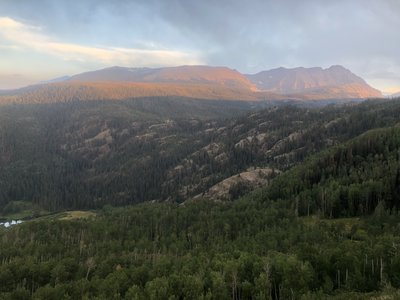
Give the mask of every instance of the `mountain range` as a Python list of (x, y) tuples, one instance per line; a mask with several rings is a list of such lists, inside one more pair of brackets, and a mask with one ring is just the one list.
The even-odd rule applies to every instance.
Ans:
[(251, 82), (256, 85), (259, 90), (288, 95), (314, 95), (317, 99), (319, 94), (322, 98), (336, 97), (345, 98), (355, 98), (382, 97), (381, 92), (371, 87), (361, 78), (342, 66), (336, 65), (325, 69), (319, 67), (309, 68), (300, 67), (291, 69), (281, 68), (274, 69), (267, 71), (263, 71), (253, 75), (246, 75)]
[(255, 85), (247, 78), (237, 71), (224, 67), (196, 66), (182, 66), (178, 67), (158, 68), (135, 68), (113, 67), (95, 71), (79, 74), (71, 77), (66, 81), (81, 82), (97, 82), (101, 81), (120, 82), (156, 83), (189, 84), (210, 84), (240, 89), (255, 90)]
[(134, 98), (175, 96), (201, 99), (254, 101), (263, 100), (281, 100), (285, 99), (298, 100), (345, 99), (375, 98), (382, 97), (382, 93), (368, 85), (364, 80), (342, 66), (335, 66), (325, 69), (319, 67), (311, 68), (296, 68), (292, 69), (280, 68), (249, 75), (242, 74), (235, 70), (224, 67), (202, 66), (180, 66), (178, 67), (156, 68), (136, 68), (114, 67), (78, 74), (70, 77), (66, 76), (51, 80), (41, 84), (8, 92), (0, 96), (0, 103), (42, 103), (63, 102), (77, 100), (120, 100)]
[[(41, 105), (0, 105), (0, 256), (0, 299), (178, 299), (355, 299), (399, 299), (400, 253), (397, 249), (400, 200), (400, 100), (374, 100), (355, 105), (312, 107), (313, 102), (293, 101), (296, 105), (285, 105), (286, 101), (214, 101), (190, 99), (195, 92), (212, 97), (216, 95), (246, 96), (275, 95), (279, 92), (262, 92), (251, 80), (245, 81), (233, 70), (221, 70), (224, 76), (213, 77), (202, 69), (178, 79), (166, 71), (144, 76), (149, 82), (133, 82), (110, 78), (93, 80), (72, 78), (11, 92), (8, 99), (24, 99), (29, 103), (58, 102)], [(154, 96), (148, 98), (119, 101), (74, 101), (81, 99), (124, 99), (140, 93)], [(162, 95), (187, 92), (185, 97), (154, 97), (156, 91)], [(303, 88), (308, 93), (317, 91), (313, 86)], [(249, 82), (249, 87), (236, 87)]]

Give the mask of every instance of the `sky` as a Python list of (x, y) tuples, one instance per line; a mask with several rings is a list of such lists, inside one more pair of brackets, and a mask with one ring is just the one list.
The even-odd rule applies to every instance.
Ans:
[(387, 93), (400, 92), (400, 0), (187, 0), (0, 0), (0, 89), (16, 88), (41, 81), (117, 65), (129, 67), (156, 67), (186, 65), (204, 65), (226, 66), (244, 73), (254, 73), (282, 66), (289, 68), (301, 66), (305, 67), (342, 65), (365, 79), (369, 84)]

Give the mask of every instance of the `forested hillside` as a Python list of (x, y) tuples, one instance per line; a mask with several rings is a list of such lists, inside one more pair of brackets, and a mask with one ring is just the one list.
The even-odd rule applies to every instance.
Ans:
[(51, 210), (76, 207), (98, 207), (108, 203), (129, 203), (140, 202), (160, 197), (159, 188), (166, 176), (166, 169), (173, 166), (183, 157), (206, 145), (211, 140), (206, 131), (220, 121), (212, 121), (234, 116), (252, 109), (252, 105), (242, 102), (197, 101), (186, 99), (145, 99), (133, 101), (113, 102), (106, 101), (93, 103), (77, 102), (68, 104), (4, 106), (0, 108), (0, 165), (1, 189), (0, 208), (12, 201), (27, 200)]
[[(37, 105), (5, 106), (0, 109), (0, 188), (0, 209), (6, 208), (7, 204), (14, 201), (29, 201), (47, 210), (56, 211), (61, 209), (98, 208), (106, 204), (123, 205), (152, 200), (168, 200), (179, 202), (203, 193), (219, 182), (236, 174), (257, 168), (274, 168), (270, 180), (280, 171), (285, 171), (311, 154), (354, 137), (367, 130), (397, 124), (400, 106), (397, 102), (373, 102), (357, 105), (317, 108), (290, 106), (275, 106), (240, 117), (232, 117), (252, 108), (250, 104), (239, 102), (232, 103), (209, 101), (148, 100), (133, 101)], [(232, 194), (239, 195), (236, 187), (232, 187)]]
[(400, 123), (395, 127), (372, 130), (349, 142), (325, 151), (276, 179), (268, 189), (267, 196), (268, 201), (278, 199), (287, 199), (299, 215), (317, 214), (326, 217), (350, 217), (368, 215), (374, 212), (378, 206), (380, 212), (399, 210), (400, 204)]
[(400, 219), (397, 211), (400, 127), (369, 131), (350, 141), (311, 157), (308, 161), (274, 179), (271, 185), (233, 202), (221, 203), (202, 201), (180, 205), (168, 203), (157, 204), (151, 203), (117, 209), (107, 206), (88, 219), (64, 220), (56, 216), (28, 222), (12, 229), (0, 230), (2, 244), (0, 276), (2, 283), (0, 290), (3, 299), (75, 299), (79, 298), (120, 299), (365, 299), (398, 298), (400, 263), (398, 225)]
[[(3, 215), (18, 214), (18, 209), (30, 209), (29, 203), (36, 205), (40, 216), (40, 209), (56, 212), (68, 208), (98, 208), (92, 211), (55, 213), (33, 219), (10, 228), (0, 227), (0, 299), (317, 299), (395, 299), (400, 297), (399, 208), (400, 187), (400, 101), (372, 101), (357, 105), (322, 107), (274, 106), (235, 117), (243, 108), (217, 116), (220, 106), (212, 102), (204, 109), (215, 113), (214, 118), (204, 114), (191, 115), (190, 107), (179, 115), (169, 115), (167, 106), (157, 105), (158, 110), (146, 109), (146, 101), (140, 109), (134, 102), (38, 106), (14, 106), (2, 108), (0, 190)], [(239, 185), (229, 187), (227, 201), (215, 201), (216, 187), (225, 185), (228, 177)], [(260, 180), (254, 187), (237, 178), (258, 175)], [(159, 200), (119, 208), (115, 207), (155, 199)], [(249, 192), (262, 182), (263, 188)]]
[(78, 0), (0, 0), (0, 300), (400, 300), (400, 92), (400, 60), (399, 49), (400, 0), (363, 1), (185, 0)]

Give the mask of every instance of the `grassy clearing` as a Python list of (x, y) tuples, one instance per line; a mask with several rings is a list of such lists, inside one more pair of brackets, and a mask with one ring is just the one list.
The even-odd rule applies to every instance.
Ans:
[(79, 219), (86, 219), (95, 217), (97, 213), (93, 211), (77, 211), (51, 212), (42, 209), (34, 205), (30, 202), (26, 201), (13, 201), (6, 206), (0, 213), (0, 222), (3, 222), (15, 220), (33, 221), (50, 220), (65, 220), (67, 221)]
[(36, 218), (32, 220), (39, 221), (48, 220), (46, 221), (53, 220), (65, 220), (67, 221), (79, 219), (86, 219), (94, 217), (98, 214), (97, 213), (93, 211), (63, 211), (65, 212), (61, 212), (53, 213), (43, 216)]
[(63, 220), (64, 220), (85, 219), (95, 217), (97, 214), (95, 212), (91, 211), (67, 211), (69, 212), (64, 212), (60, 214), (58, 219)]

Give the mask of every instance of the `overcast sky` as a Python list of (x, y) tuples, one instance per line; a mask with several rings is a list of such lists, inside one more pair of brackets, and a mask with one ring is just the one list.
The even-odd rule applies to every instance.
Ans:
[(337, 64), (345, 66), (377, 88), (389, 92), (400, 91), (400, 0), (189, 0), (0, 0), (0, 88), (12, 88), (64, 75), (70, 75), (109, 66), (150, 67), (198, 64), (221, 65), (236, 69), (245, 74), (278, 67), (317, 66), (326, 67)]

